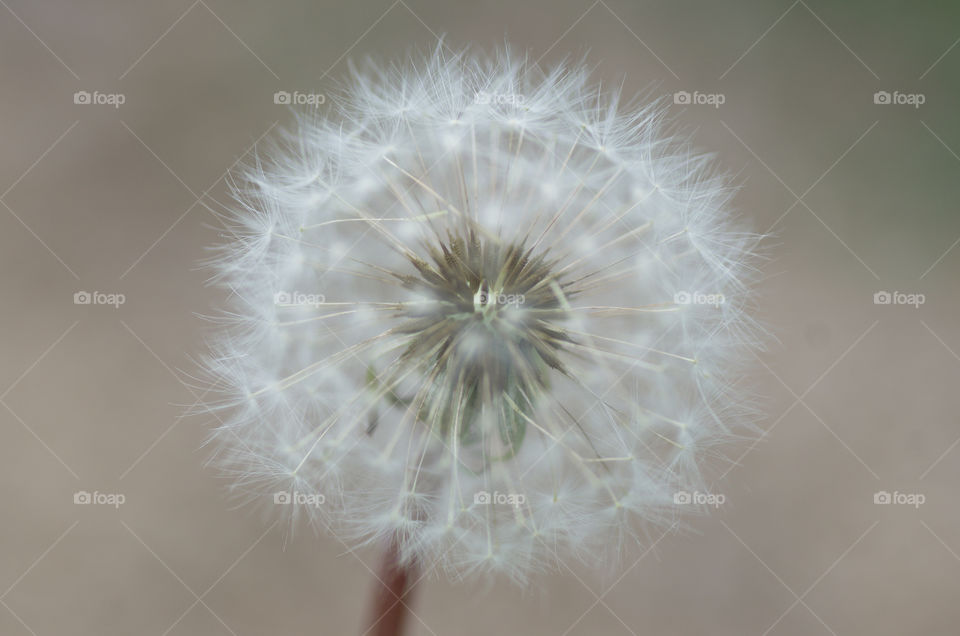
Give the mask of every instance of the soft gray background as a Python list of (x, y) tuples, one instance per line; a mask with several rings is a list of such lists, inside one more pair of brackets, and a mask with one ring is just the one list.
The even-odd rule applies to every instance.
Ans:
[[(762, 443), (733, 450), (738, 462), (718, 488), (728, 500), (718, 513), (692, 521), (693, 531), (668, 535), (620, 574), (604, 579), (577, 569), (538, 579), (526, 588), (429, 580), (419, 589), (414, 634), (573, 634), (850, 635), (955, 634), (960, 620), (960, 517), (958, 513), (960, 337), (957, 288), (960, 254), (959, 12), (940, 2), (628, 2), (620, 0), (296, 2), (0, 0), (0, 343), (0, 634), (356, 634), (377, 554), (348, 552), (335, 538), (285, 530), (248, 511), (231, 509), (217, 475), (203, 467), (205, 419), (178, 419), (201, 392), (184, 381), (207, 328), (195, 314), (209, 312), (219, 299), (195, 264), (218, 238), (216, 219), (199, 202), (227, 201), (223, 175), (272, 126), (290, 117), (272, 98), (275, 90), (323, 91), (346, 73), (350, 57), (397, 58), (414, 46), (431, 47), (442, 32), (451, 44), (491, 48), (506, 40), (546, 62), (589, 51), (600, 79), (666, 95), (682, 90), (724, 94), (724, 105), (675, 107), (674, 112), (743, 184), (737, 207), (763, 232), (775, 234), (759, 305), (779, 339), (757, 363), (753, 383), (768, 398)], [(126, 293), (122, 308), (72, 304), (78, 290)], [(122, 508), (73, 505), (78, 489), (126, 495)], [(873, 305), (879, 290), (925, 293), (923, 307)], [(872, 503), (879, 490), (925, 494), (921, 508)], [(873, 104), (877, 90), (924, 94), (922, 107)], [(122, 107), (73, 104), (79, 90), (125, 94)]]

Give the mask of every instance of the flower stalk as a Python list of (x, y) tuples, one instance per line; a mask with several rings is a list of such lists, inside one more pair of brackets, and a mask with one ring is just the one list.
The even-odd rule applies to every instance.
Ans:
[(367, 628), (363, 636), (403, 636), (409, 617), (413, 590), (417, 582), (418, 569), (415, 564), (402, 564), (400, 560), (399, 545), (395, 539), (391, 539), (385, 549), (377, 576), (377, 581), (373, 594)]

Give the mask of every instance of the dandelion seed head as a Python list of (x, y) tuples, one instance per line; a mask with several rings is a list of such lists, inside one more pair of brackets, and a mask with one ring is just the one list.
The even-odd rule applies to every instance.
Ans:
[(213, 261), (217, 280), (231, 290), (231, 305), (206, 363), (221, 397), (207, 406), (219, 417), (217, 458), (240, 490), (253, 496), (294, 489), (323, 498), (323, 504), (289, 507), (358, 544), (390, 537), (399, 542), (401, 558), (439, 566), (458, 578), (489, 571), (522, 580), (534, 569), (557, 566), (568, 558), (616, 561), (627, 547), (673, 525), (679, 512), (673, 493), (706, 488), (703, 462), (745, 429), (753, 406), (740, 387), (741, 365), (756, 342), (757, 328), (748, 313), (756, 240), (731, 213), (732, 190), (708, 161), (671, 134), (660, 105), (632, 106), (591, 83), (587, 69), (572, 63), (545, 70), (505, 50), (491, 57), (466, 52), (452, 55), (443, 48), (402, 64), (356, 69), (326, 116), (304, 115), (271, 154), (248, 168), (227, 237)]

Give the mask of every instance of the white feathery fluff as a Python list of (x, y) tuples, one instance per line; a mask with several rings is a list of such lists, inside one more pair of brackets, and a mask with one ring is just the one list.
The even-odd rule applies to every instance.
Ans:
[(755, 278), (757, 236), (741, 228), (731, 212), (732, 187), (665, 124), (663, 105), (627, 103), (592, 83), (583, 64), (564, 64), (547, 71), (505, 50), (491, 57), (441, 48), (403, 63), (355, 70), (324, 116), (304, 114), (268, 156), (249, 167), (228, 221), (229, 233), (212, 262), (232, 299), (205, 365), (221, 396), (208, 406), (223, 424), (214, 431), (218, 459), (239, 491), (330, 529), (351, 545), (393, 539), (403, 559), (441, 567), (456, 578), (487, 571), (522, 580), (534, 569), (556, 567), (569, 559), (616, 562), (625, 548), (673, 525), (686, 507), (676, 493), (706, 490), (702, 460), (745, 430), (753, 409), (741, 386), (741, 367), (755, 343), (756, 326), (747, 314), (750, 284)]

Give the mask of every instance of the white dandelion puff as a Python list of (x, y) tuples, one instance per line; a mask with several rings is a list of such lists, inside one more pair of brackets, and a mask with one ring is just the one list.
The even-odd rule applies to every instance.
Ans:
[(705, 488), (701, 461), (742, 430), (750, 406), (739, 385), (740, 364), (754, 345), (755, 326), (746, 313), (757, 237), (741, 229), (730, 211), (731, 189), (706, 160), (670, 134), (660, 105), (634, 106), (590, 83), (588, 70), (572, 64), (545, 71), (507, 52), (488, 58), (467, 53), (450, 56), (440, 47), (432, 54), (402, 65), (357, 70), (326, 116), (303, 116), (269, 159), (249, 168), (228, 239), (216, 256), (217, 280), (231, 289), (233, 305), (207, 364), (218, 383), (218, 457), (245, 493), (304, 492), (323, 504), (292, 506), (356, 543), (392, 538), (403, 560), (439, 565), (458, 578), (474, 572), (503, 572), (516, 579), (571, 557), (594, 563), (674, 523), (680, 511), (675, 493)]

